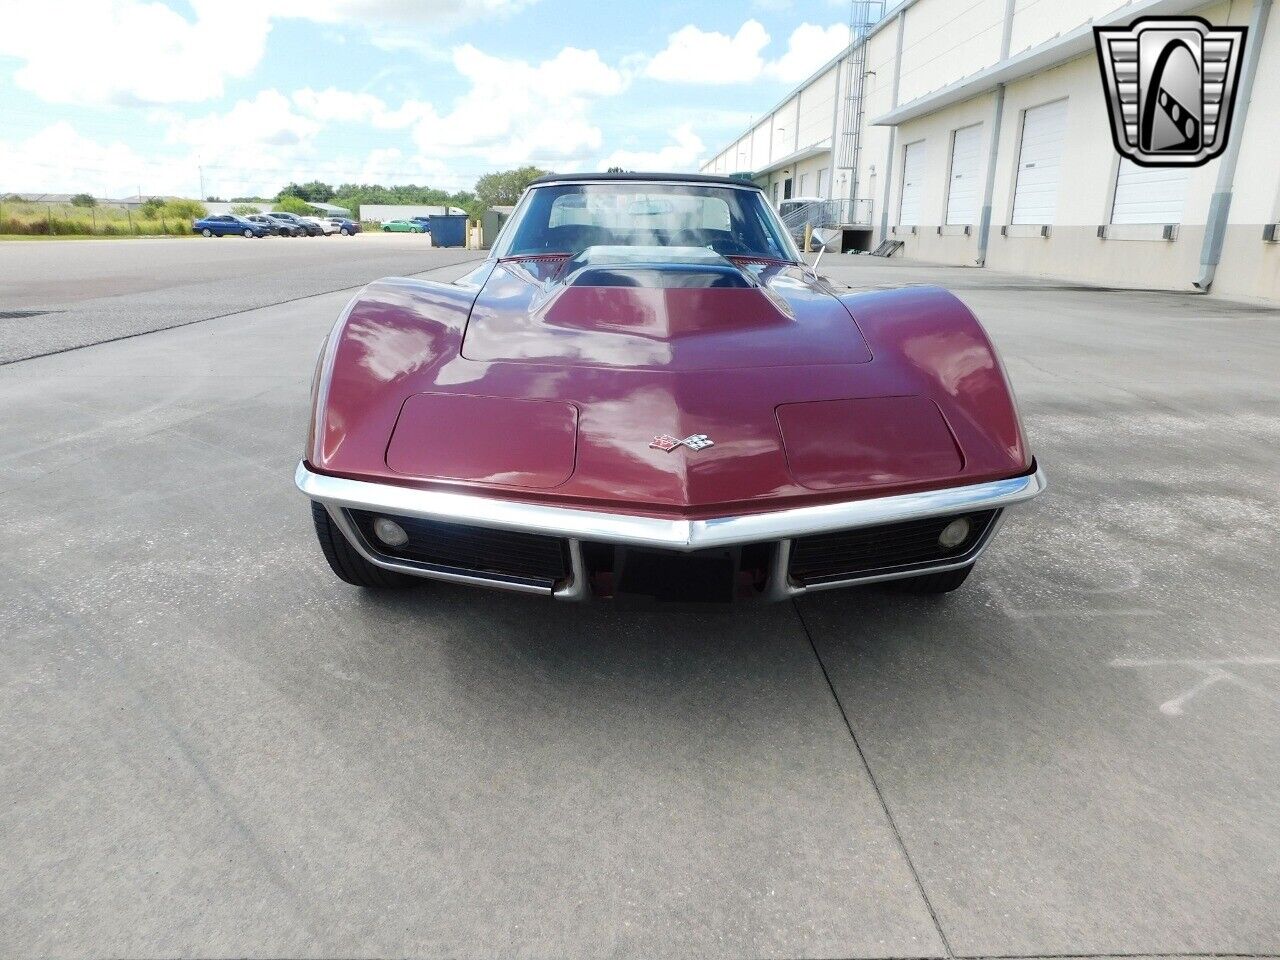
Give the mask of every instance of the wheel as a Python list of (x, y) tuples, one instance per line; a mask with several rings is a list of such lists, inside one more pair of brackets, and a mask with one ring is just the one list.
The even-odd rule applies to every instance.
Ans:
[(419, 233), (423, 232), (419, 229), (415, 228), (410, 228), (410, 232), (413, 233)]
[(245, 229), (242, 234), (246, 238), (252, 238), (254, 235), (253, 230)]
[(203, 237), (209, 238), (213, 236), (212, 230), (208, 228), (204, 228), (201, 232)]
[(343, 236), (351, 236), (350, 232), (347, 227), (342, 227), (339, 232)]
[(383, 232), (391, 232), (391, 228), (387, 226), (383, 226), (382, 229)]
[(956, 590), (966, 581), (973, 569), (973, 564), (955, 569), (888, 582), (889, 586), (898, 591), (920, 595), (935, 595), (949, 593)]
[(369, 562), (354, 549), (341, 531), (337, 528), (325, 507), (320, 503), (312, 501), (312, 516), (318, 541), (327, 562), (336, 576), (348, 584), (373, 589), (396, 589), (415, 585), (419, 578), (388, 571)]

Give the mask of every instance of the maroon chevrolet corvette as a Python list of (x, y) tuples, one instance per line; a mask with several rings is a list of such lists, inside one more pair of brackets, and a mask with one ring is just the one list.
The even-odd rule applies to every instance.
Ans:
[(1025, 443), (1013, 397), (995, 349), (972, 313), (952, 295), (932, 286), (863, 293), (836, 289), (806, 265), (762, 191), (747, 182), (701, 175), (553, 175), (531, 184), (484, 263), (454, 283), (392, 278), (368, 285), (344, 311), (322, 348), (314, 385), (312, 428), (295, 483), (310, 499), (321, 549), (338, 578), (370, 589), (394, 587), (429, 578), (577, 600), (608, 597), (685, 601), (778, 600), (833, 587), (891, 581), (916, 592), (942, 593), (959, 587), (995, 534), (1005, 509), (1041, 493), (1046, 483)]

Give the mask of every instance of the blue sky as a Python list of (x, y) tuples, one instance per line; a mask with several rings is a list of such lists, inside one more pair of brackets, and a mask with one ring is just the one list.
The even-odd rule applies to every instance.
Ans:
[(644, 0), (162, 0), (0, 0), (0, 191), (91, 192), (103, 197), (145, 192), (196, 195), (202, 169), (206, 195), (272, 194), (288, 180), (408, 182), (465, 190), (484, 172), (530, 163), (560, 170), (596, 169), (615, 163), (634, 169), (693, 169), (843, 46), (848, 9), (846, 0)]

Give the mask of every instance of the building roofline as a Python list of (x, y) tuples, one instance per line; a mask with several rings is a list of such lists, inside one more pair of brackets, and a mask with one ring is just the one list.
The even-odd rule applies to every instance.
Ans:
[(920, 0), (899, 0), (886, 9), (881, 19), (867, 28), (866, 32), (860, 40), (848, 44), (838, 53), (802, 81), (769, 109), (758, 114), (759, 119), (751, 123), (745, 130), (728, 142), (705, 163), (710, 163), (731, 147), (753, 133), (765, 117), (772, 116), (817, 80), (850, 55), (858, 45), (866, 43), (894, 20), (897, 15), (915, 5)]
[(871, 126), (895, 126), (991, 91), (996, 87), (1057, 66), (1093, 51), (1095, 47), (1093, 28), (1130, 22), (1142, 15), (1176, 15), (1205, 6), (1205, 0), (1131, 0), (1125, 4), (1093, 20), (900, 106), (870, 121)]

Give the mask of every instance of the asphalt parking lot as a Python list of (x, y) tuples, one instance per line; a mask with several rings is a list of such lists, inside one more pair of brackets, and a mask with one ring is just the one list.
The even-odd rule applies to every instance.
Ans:
[(982, 317), (1001, 349), (1052, 490), (1011, 518), (963, 591), (938, 600), (871, 589), (815, 595), (796, 604), (654, 613), (566, 605), (437, 584), (397, 596), (371, 596), (337, 582), (325, 566), (291, 477), (304, 439), (309, 378), (321, 339), (352, 287), (385, 272), (459, 276), (465, 252), (426, 251), (411, 238), (301, 241), (158, 241), (0, 246), (0, 310), (50, 310), (0, 326), (0, 635), (0, 955), (174, 957), (991, 957), (1280, 955), (1280, 395), (1280, 311), (1186, 295), (1095, 290), (969, 270), (830, 256), (822, 271), (857, 288), (929, 281), (951, 285)]

